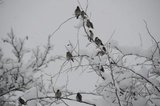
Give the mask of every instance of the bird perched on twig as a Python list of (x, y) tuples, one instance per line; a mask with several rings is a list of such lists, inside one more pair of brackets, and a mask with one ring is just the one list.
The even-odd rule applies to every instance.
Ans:
[(106, 51), (106, 49), (103, 45), (102, 49), (105, 53)]
[(100, 68), (100, 71), (104, 72), (104, 69), (102, 65)]
[(79, 19), (77, 18), (81, 15), (81, 11), (78, 5), (77, 8), (75, 10), (75, 15), (77, 19)]
[(20, 97), (19, 96), (18, 100), (21, 105), (26, 105), (27, 104), (25, 100)]
[(98, 66), (96, 66), (98, 70), (101, 70), (99, 71), (104, 72), (104, 69), (102, 65)]
[(85, 19), (87, 18), (87, 14), (83, 11), (81, 11), (81, 16), (84, 20)]
[(78, 94), (77, 92), (76, 99), (78, 102), (82, 102), (82, 96), (79, 92)]
[(60, 99), (62, 94), (60, 90), (58, 89), (55, 94), (55, 98), (57, 98), (57, 100)]
[(96, 56), (101, 55), (102, 57), (105, 53), (105, 52), (101, 50), (97, 52)]
[(96, 45), (98, 46), (102, 45), (103, 47), (103, 44), (101, 40), (97, 37), (96, 36), (95, 41)]
[(93, 41), (94, 34), (93, 34), (92, 30), (89, 30), (89, 37), (88, 38), (90, 42)]
[(71, 60), (74, 62), (73, 57), (71, 53), (71, 52), (68, 51), (66, 54), (66, 57), (68, 61)]
[(92, 28), (93, 29), (94, 28), (92, 23), (88, 18), (86, 24), (86, 25), (88, 28)]

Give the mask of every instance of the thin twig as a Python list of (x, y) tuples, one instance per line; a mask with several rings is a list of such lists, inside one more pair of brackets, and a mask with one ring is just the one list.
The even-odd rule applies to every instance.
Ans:
[(71, 17), (66, 20), (60, 24), (58, 28), (51, 34), (51, 38), (61, 27), (61, 26), (70, 20), (76, 17), (74, 16), (75, 17)]

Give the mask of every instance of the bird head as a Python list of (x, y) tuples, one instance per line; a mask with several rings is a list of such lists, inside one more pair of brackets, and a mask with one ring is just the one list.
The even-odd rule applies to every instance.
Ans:
[(80, 10), (79, 6), (78, 5), (76, 9), (79, 10)]
[(98, 40), (100, 38), (96, 37), (95, 36), (95, 40)]
[(58, 92), (60, 92), (59, 88), (57, 91)]
[(88, 22), (90, 23), (90, 20), (88, 18), (87, 21)]
[(89, 30), (90, 33), (93, 34), (92, 30)]

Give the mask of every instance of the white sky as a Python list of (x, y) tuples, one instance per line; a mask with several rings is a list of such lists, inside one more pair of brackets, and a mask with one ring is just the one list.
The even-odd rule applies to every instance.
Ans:
[[(151, 29), (152, 33), (158, 36), (160, 33), (160, 20), (159, 22), (160, 16), (160, 0), (123, 0), (119, 1), (115, 0), (103, 0), (99, 1), (95, 0), (89, 0), (89, 5), (88, 14), (91, 14), (91, 19), (94, 24), (95, 29), (95, 33), (102, 38), (104, 42), (107, 41), (110, 36), (114, 30), (116, 31), (113, 38), (118, 40), (122, 44), (130, 44), (131, 46), (137, 44), (137, 41), (139, 41), (139, 32), (143, 37), (147, 37), (143, 20), (144, 18), (148, 23), (150, 29)], [(24, 36), (28, 35), (29, 37), (30, 44), (39, 45), (37, 44), (41, 42), (40, 38), (43, 39), (42, 41), (47, 38), (47, 35), (51, 34), (58, 26), (62, 22), (73, 15), (74, 10), (77, 4), (77, 0), (4, 0), (4, 3), (0, 5), (0, 36), (6, 36), (12, 26), (15, 32), (19, 36)], [(77, 21), (72, 19), (72, 21), (64, 25), (62, 29), (57, 33), (54, 41), (55, 46), (59, 44), (62, 37), (65, 37), (64, 42), (68, 42), (68, 39), (72, 38), (75, 39), (75, 33), (76, 31), (74, 27), (74, 21)], [(83, 8), (85, 8), (86, 0), (80, 0)]]
[[(87, 13), (89, 14), (92, 22), (93, 22), (95, 30), (94, 29), (95, 34), (101, 38), (103, 42), (107, 42), (107, 41), (114, 30), (115, 30), (115, 34), (112, 38), (118, 40), (121, 45), (135, 46), (140, 46), (139, 33), (142, 35), (143, 41), (143, 46), (148, 47), (151, 43), (144, 24), (143, 19), (147, 21), (152, 34), (157, 38), (155, 39), (160, 39), (160, 0), (89, 0), (88, 9)], [(0, 4), (0, 37), (3, 38), (5, 37), (12, 27), (16, 35), (21, 37), (30, 36), (26, 46), (30, 48), (34, 48), (38, 45), (43, 45), (47, 40), (47, 36), (53, 32), (60, 24), (68, 18), (73, 16), (74, 10), (78, 4), (77, 0), (4, 0), (4, 4)], [(54, 44), (54, 54), (65, 54), (66, 50), (64, 46), (68, 43), (69, 40), (75, 43), (76, 41), (76, 35), (77, 31), (74, 27), (77, 20), (74, 19), (63, 25), (61, 29), (55, 34), (52, 40), (52, 44)], [(11, 48), (5, 48), (8, 46), (3, 44), (1, 40), (0, 43), (5, 51), (7, 51)], [(86, 5), (86, 0), (79, 0), (84, 9)], [(89, 84), (91, 82), (85, 82), (85, 86)], [(82, 82), (81, 80), (78, 82)], [(72, 82), (75, 83), (77, 82)]]

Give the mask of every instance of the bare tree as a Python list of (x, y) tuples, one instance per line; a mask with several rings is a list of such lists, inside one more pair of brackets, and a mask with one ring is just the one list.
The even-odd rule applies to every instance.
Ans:
[[(96, 103), (88, 102), (83, 99), (83, 95), (102, 96), (106, 101), (109, 100), (113, 104), (120, 106), (137, 106), (136, 101), (137, 102), (143, 99), (146, 105), (151, 104), (157, 106), (159, 102), (160, 96), (160, 82), (158, 78), (160, 78), (160, 74), (159, 70), (160, 64), (160, 48), (159, 41), (155, 39), (155, 38), (149, 30), (147, 22), (145, 20), (144, 23), (148, 34), (154, 42), (151, 49), (147, 50), (148, 54), (137, 52), (133, 52), (133, 50), (125, 50), (129, 48), (127, 48), (114, 44), (114, 42), (109, 41), (105, 44), (100, 38), (99, 36), (94, 36), (94, 24), (88, 16), (87, 12), (88, 4), (85, 10), (80, 6), (76, 6), (78, 7), (78, 14), (75, 8), (75, 16), (67, 19), (50, 35), (48, 36), (48, 40), (43, 50), (38, 47), (33, 50), (27, 50), (24, 45), (28, 38), (20, 39), (15, 36), (12, 28), (7, 38), (3, 39), (4, 43), (9, 44), (12, 48), (12, 53), (15, 58), (3, 58), (4, 53), (0, 52), (0, 71), (1, 69), (0, 78), (0, 95), (1, 99), (0, 103), (3, 104), (6, 102), (14, 102), (12, 101), (8, 101), (5, 95), (13, 96), (11, 92), (17, 91), (21, 91), (25, 92), (26, 90), (30, 89), (34, 86), (38, 87), (37, 91), (43, 95), (38, 95), (35, 97), (25, 100), (26, 104), (32, 101), (37, 100), (36, 102), (42, 105), (52, 105), (62, 103), (67, 106), (71, 106), (65, 101), (72, 101), (90, 105), (96, 106)], [(89, 48), (89, 45), (94, 45), (95, 52), (91, 55), (81, 52), (79, 40), (79, 28), (77, 34), (77, 44), (72, 44), (69, 40), (69, 44), (66, 47), (67, 50), (65, 56), (50, 56), (50, 52), (52, 49), (51, 39), (54, 34), (59, 30), (61, 26), (73, 18), (80, 20), (83, 23), (81, 27), (86, 35), (86, 39), (88, 39), (88, 44), (85, 48)], [(62, 73), (68, 73), (74, 70), (81, 69), (85, 67), (85, 71), (91, 71), (95, 73), (98, 77), (102, 79), (101, 83), (96, 88), (95, 92), (72, 92), (67, 88), (68, 84), (68, 81), (66, 81), (65, 90), (56, 90), (54, 85), (57, 81)], [(50, 78), (49, 82), (49, 86), (46, 90), (43, 80), (43, 75), (37, 79), (33, 79), (34, 73), (42, 71), (47, 67), (50, 62), (56, 62), (57, 58), (58, 59), (63, 61), (59, 72), (54, 75), (46, 75)], [(23, 59), (24, 55), (31, 52), (31, 59), (28, 60), (28, 63), (24, 64)], [(135, 60), (132, 64), (128, 64), (128, 61), (131, 59)], [(80, 98), (72, 98), (78, 94), (81, 95)], [(67, 65), (67, 69), (63, 68)], [(51, 96), (52, 93), (55, 96)], [(66, 64), (70, 64), (69, 66)]]

